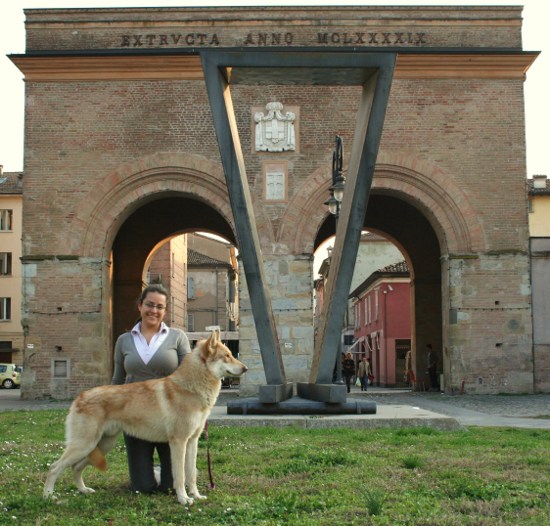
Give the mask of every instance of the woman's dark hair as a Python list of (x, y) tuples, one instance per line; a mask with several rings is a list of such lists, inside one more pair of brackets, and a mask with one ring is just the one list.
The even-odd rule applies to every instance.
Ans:
[(138, 302), (141, 304), (144, 300), (148, 293), (158, 293), (165, 296), (167, 299), (168, 297), (168, 293), (164, 286), (161, 284), (151, 284), (144, 288), (139, 298)]

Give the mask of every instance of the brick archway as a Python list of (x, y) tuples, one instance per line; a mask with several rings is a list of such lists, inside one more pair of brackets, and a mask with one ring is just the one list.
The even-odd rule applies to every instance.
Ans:
[[(425, 216), (432, 226), (438, 238), (442, 254), (467, 253), (484, 250), (486, 243), (481, 225), (477, 218), (475, 209), (471, 206), (464, 192), (440, 169), (428, 163), (410, 158), (405, 166), (406, 159), (401, 159), (402, 165), (386, 162), (378, 163), (370, 194), (388, 194), (411, 204)], [(311, 174), (300, 190), (289, 204), (281, 230), (281, 238), (292, 238), (287, 241), (296, 253), (312, 253), (315, 249), (319, 230), (329, 215), (325, 205), (331, 183), (325, 169), (320, 169)]]
[(483, 231), (476, 212), (465, 193), (453, 182), (453, 178), (435, 165), (419, 159), (402, 157), (393, 159), (389, 156), (381, 154), (379, 159), (372, 189), (373, 193), (394, 195), (417, 208), (428, 219), (439, 239), (441, 252), (449, 254), (483, 251), (486, 245)]
[(298, 254), (312, 254), (316, 248), (315, 241), (319, 229), (329, 214), (327, 208), (324, 204), (329, 195), (329, 190), (332, 182), (325, 166), (313, 172), (295, 194), (288, 206), (283, 218), (278, 241), (287, 243), (291, 252)]
[[(163, 154), (159, 153), (122, 165), (95, 184), (94, 188), (77, 203), (71, 216), (72, 225), (68, 251), (78, 251), (83, 256), (108, 258), (109, 252), (117, 232), (124, 222), (135, 210), (153, 200), (172, 195), (186, 195), (207, 203), (220, 214), (230, 226), (233, 238), (235, 230), (225, 179), (221, 165), (198, 155), (188, 154)], [(257, 218), (258, 227), (264, 234), (269, 233), (272, 229), (265, 227), (271, 223), (260, 214)]]
[[(486, 245), (483, 230), (475, 209), (469, 202), (465, 193), (440, 168), (416, 159), (394, 159), (382, 155), (378, 158), (384, 161), (377, 164), (365, 220), (365, 228), (380, 231), (398, 243), (406, 255), (413, 279), (412, 292), (413, 340), (416, 348), (415, 365), (419, 372), (425, 369), (425, 344), (431, 342), (440, 349), (447, 348), (449, 340), (448, 325), (443, 316), (450, 304), (448, 285), (448, 259), (458, 255), (471, 254), (485, 250)], [(325, 170), (319, 170), (311, 175), (290, 205), (285, 219), (289, 219), (282, 231), (295, 232), (293, 240), (296, 253), (313, 252), (322, 241), (334, 233), (334, 221), (324, 205), (331, 184)], [(447, 374), (451, 366), (446, 356), (441, 360)]]

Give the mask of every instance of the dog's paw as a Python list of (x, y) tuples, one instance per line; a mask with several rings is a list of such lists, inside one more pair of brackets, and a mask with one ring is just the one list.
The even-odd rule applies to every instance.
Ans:
[(183, 498), (178, 498), (178, 501), (184, 506), (192, 506), (194, 503), (194, 499), (190, 497), (181, 497)]
[(84, 486), (80, 488), (78, 488), (78, 490), (79, 492), (85, 494), (91, 494), (95, 493), (95, 491), (94, 489), (89, 487)]
[(206, 496), (202, 495), (197, 491), (195, 492), (191, 492), (191, 496), (195, 499), (200, 500), (206, 500), (207, 498)]

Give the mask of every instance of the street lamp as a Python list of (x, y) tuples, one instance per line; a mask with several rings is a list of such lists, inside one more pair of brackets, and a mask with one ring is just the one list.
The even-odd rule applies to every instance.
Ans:
[[(343, 164), (343, 147), (342, 138), (336, 134), (335, 141), (335, 147), (333, 152), (332, 167), (332, 185), (329, 191), (331, 197), (324, 203), (328, 206), (329, 212), (335, 217), (335, 230), (337, 230), (341, 204), (345, 187), (345, 178), (342, 174)], [(335, 384), (343, 384), (342, 373), (342, 363), (341, 356), (342, 352), (341, 345), (341, 334), (338, 346), (338, 351), (336, 361), (336, 375)]]

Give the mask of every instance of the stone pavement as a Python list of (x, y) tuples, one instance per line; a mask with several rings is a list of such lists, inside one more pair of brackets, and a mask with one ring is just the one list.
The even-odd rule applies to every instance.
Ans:
[[(415, 393), (405, 390), (371, 388), (366, 393), (354, 388), (348, 399), (368, 399), (377, 403), (377, 411), (374, 415), (228, 415), (226, 411), (227, 401), (239, 395), (237, 390), (222, 390), (216, 406), (212, 412), (210, 420), (214, 425), (247, 426), (297, 426), (310, 428), (331, 427), (354, 427), (359, 428), (428, 426), (444, 430), (460, 429), (466, 426), (485, 426), (512, 427), (550, 430), (550, 394), (526, 395), (450, 395), (439, 393)], [(70, 401), (26, 401), (20, 399), (19, 390), (2, 390), (0, 392), (0, 411), (34, 410), (68, 408)]]
[(377, 404), (397, 403), (432, 411), (455, 419), (464, 426), (504, 427), (512, 427), (550, 430), (550, 394), (520, 395), (449, 395), (441, 393), (433, 393), (391, 392), (373, 389), (369, 394)]

